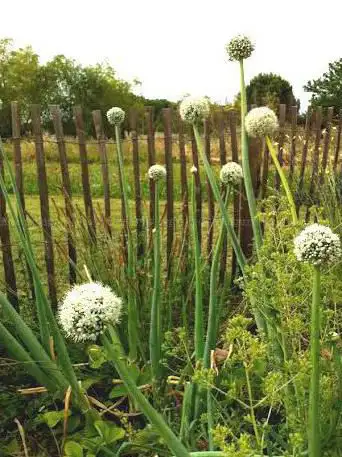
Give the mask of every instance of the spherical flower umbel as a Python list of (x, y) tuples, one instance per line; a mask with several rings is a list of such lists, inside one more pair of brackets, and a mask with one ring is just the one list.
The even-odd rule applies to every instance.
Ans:
[(90, 341), (95, 342), (99, 336), (103, 333), (107, 325), (114, 325), (118, 323), (120, 319), (122, 307), (122, 299), (117, 296), (109, 287), (96, 282), (83, 283), (85, 284), (76, 285), (67, 293), (59, 307), (58, 314), (59, 322), (67, 337), (77, 342), (85, 342)]
[(181, 102), (179, 110), (181, 118), (186, 122), (193, 124), (202, 121), (209, 116), (210, 112), (210, 105), (208, 99), (203, 97), (201, 98), (191, 97), (187, 97)]
[(230, 162), (223, 165), (223, 166), (220, 171), (220, 179), (223, 184), (227, 185), (231, 185), (235, 186), (238, 185), (243, 177), (243, 174), (241, 166), (235, 162)]
[(113, 125), (121, 125), (125, 118), (125, 112), (119, 107), (113, 107), (107, 111), (107, 118), (109, 123)]
[(236, 37), (232, 38), (226, 46), (226, 50), (231, 61), (240, 61), (246, 59), (251, 55), (254, 50), (254, 46), (250, 39), (246, 36), (242, 35), (237, 35)]
[(276, 114), (270, 108), (266, 107), (257, 107), (248, 112), (245, 118), (245, 127), (247, 132), (250, 137), (258, 137), (271, 136), (278, 128), (278, 120)]
[(157, 181), (166, 177), (166, 170), (164, 166), (156, 164), (157, 165), (153, 165), (149, 168), (148, 173), (149, 178), (154, 181)]
[(334, 234), (330, 228), (326, 226), (315, 223), (306, 227), (294, 240), (294, 252), (298, 260), (300, 261), (309, 263), (315, 266), (320, 266), (326, 264), (332, 264), (338, 261), (341, 257), (341, 244), (338, 235)]

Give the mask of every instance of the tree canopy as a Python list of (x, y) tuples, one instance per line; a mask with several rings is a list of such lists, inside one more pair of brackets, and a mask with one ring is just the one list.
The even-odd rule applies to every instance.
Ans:
[(84, 66), (62, 55), (58, 55), (44, 64), (39, 63), (39, 57), (30, 46), (24, 48), (14, 49), (12, 40), (4, 39), (0, 41), (0, 98), (3, 108), (0, 114), (3, 135), (9, 135), (11, 131), (10, 120), (10, 102), (14, 100), (19, 101), (23, 126), (28, 123), (30, 118), (29, 105), (35, 103), (42, 104), (42, 118), (45, 129), (51, 127), (48, 104), (57, 104), (61, 106), (64, 124), (66, 133), (74, 133), (73, 116), (72, 109), (73, 105), (81, 105), (83, 109), (85, 122), (88, 133), (92, 133), (91, 110), (100, 109), (105, 113), (111, 106), (119, 106), (125, 110), (134, 107), (142, 107), (143, 99), (134, 94), (132, 84), (117, 77), (115, 70), (107, 63), (90, 66)]
[(321, 106), (325, 107), (332, 106), (335, 108), (335, 112), (339, 111), (342, 107), (342, 59), (329, 63), (328, 70), (320, 78), (310, 81), (304, 86), (304, 90), (312, 93), (311, 104), (314, 106)]
[[(279, 104), (285, 104), (289, 105), (294, 103), (299, 104), (293, 93), (293, 89), (290, 83), (279, 75), (272, 73), (261, 73), (251, 79), (250, 83), (246, 86), (247, 102), (249, 105), (268, 106), (275, 111), (278, 111)], [(239, 105), (240, 101), (240, 94), (238, 94), (235, 101), (235, 105)]]

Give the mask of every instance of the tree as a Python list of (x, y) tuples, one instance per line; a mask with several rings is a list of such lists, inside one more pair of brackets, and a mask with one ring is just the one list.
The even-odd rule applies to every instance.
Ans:
[(39, 96), (39, 82), (38, 78), (39, 64), (39, 59), (30, 46), (14, 50), (12, 39), (2, 39), (0, 42), (0, 99), (2, 102), (3, 108), (0, 115), (1, 129), (2, 135), (6, 136), (10, 135), (11, 130), (10, 115), (10, 102), (14, 100), (20, 101), (22, 107), (21, 111), (23, 123), (27, 122), (29, 118), (28, 105), (35, 102)]
[[(292, 87), (290, 83), (279, 75), (271, 73), (261, 73), (251, 79), (250, 83), (246, 86), (247, 102), (249, 105), (268, 106), (272, 109), (277, 112), (280, 104), (292, 105), (294, 103), (299, 105), (299, 101), (296, 100), (294, 96)], [(239, 93), (235, 100), (235, 106), (239, 106), (240, 102), (240, 95)]]
[(106, 62), (89, 66), (84, 66), (74, 60), (62, 55), (57, 55), (43, 65), (39, 63), (39, 57), (30, 46), (14, 50), (12, 39), (1, 39), (0, 44), (0, 129), (3, 136), (11, 136), (11, 123), (10, 102), (16, 99), (19, 103), (22, 120), (23, 130), (29, 130), (30, 111), (29, 106), (34, 103), (40, 103), (42, 110), (42, 121), (44, 129), (49, 132), (54, 132), (50, 116), (49, 105), (54, 104), (61, 106), (65, 134), (75, 134), (75, 129), (73, 117), (73, 106), (82, 105), (86, 132), (89, 136), (94, 134), (92, 118), (92, 110), (99, 109), (103, 112), (105, 133), (109, 136), (113, 133), (112, 128), (108, 123), (105, 116), (106, 111), (114, 106), (119, 106), (127, 112), (127, 119), (129, 109), (134, 108), (141, 111), (144, 105), (152, 105), (155, 109), (155, 125), (161, 128), (161, 108), (176, 106), (172, 102), (165, 100), (149, 100), (134, 94), (133, 87), (141, 83), (135, 79), (132, 84), (119, 78), (113, 67)]
[[(75, 61), (67, 58), (62, 55), (58, 55), (40, 69), (40, 76), (42, 92), (41, 95), (41, 103), (44, 111), (48, 114), (43, 117), (47, 119), (46, 127), (49, 123), (48, 108), (48, 104), (56, 104), (60, 105), (63, 117), (65, 132), (70, 134), (74, 134), (73, 113), (73, 106), (78, 105), (82, 106), (87, 134), (93, 133), (91, 110), (100, 109), (104, 113), (113, 106), (119, 106), (126, 111), (132, 107), (137, 107), (141, 104), (137, 96), (134, 95), (128, 82), (118, 79), (113, 68), (106, 63), (92, 66), (82, 66)], [(105, 119), (105, 129), (109, 134), (109, 127)]]
[(333, 106), (337, 113), (342, 107), (342, 59), (340, 59), (329, 64), (328, 72), (323, 73), (322, 77), (315, 80), (310, 81), (304, 86), (304, 90), (312, 93), (311, 102), (313, 106), (321, 106), (326, 107)]
[[(141, 107), (144, 99), (133, 94), (131, 83), (117, 78), (115, 71), (108, 63), (104, 63), (91, 66), (83, 66), (77, 62), (59, 54), (42, 66), (39, 61), (39, 57), (30, 46), (14, 50), (12, 39), (2, 39), (0, 43), (0, 99), (2, 107), (0, 111), (1, 132), (2, 136), (11, 136), (11, 129), (10, 102), (16, 99), (19, 103), (23, 126), (23, 129), (27, 128), (30, 117), (29, 106), (34, 103), (39, 103), (42, 108), (42, 117), (43, 127), (48, 131), (53, 131), (49, 109), (50, 104), (59, 104), (62, 111), (65, 133), (74, 135), (75, 131), (73, 119), (73, 106), (82, 105), (87, 134), (94, 134), (91, 111), (99, 108), (105, 114), (107, 110), (113, 106), (119, 106), (126, 111), (133, 107)], [(108, 135), (113, 132), (104, 117), (105, 130)]]

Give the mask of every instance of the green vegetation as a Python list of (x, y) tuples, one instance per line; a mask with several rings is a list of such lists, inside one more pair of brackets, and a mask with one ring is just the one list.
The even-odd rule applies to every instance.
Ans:
[[(40, 63), (38, 54), (29, 46), (15, 50), (12, 39), (0, 39), (0, 73), (1, 77), (0, 94), (0, 134), (4, 137), (9, 137), (11, 133), (11, 120), (10, 103), (18, 100), (21, 115), (22, 129), (24, 133), (30, 133), (30, 105), (36, 103), (41, 104), (43, 128), (47, 131), (53, 132), (51, 119), (48, 107), (52, 104), (60, 105), (64, 127), (65, 134), (75, 134), (75, 128), (73, 118), (73, 106), (82, 105), (86, 131), (88, 135), (94, 134), (91, 110), (100, 109), (104, 113), (113, 106), (119, 106), (126, 110), (133, 108), (140, 110), (145, 106), (152, 106), (155, 110), (155, 119), (160, 124), (161, 108), (174, 105), (167, 100), (149, 100), (134, 94), (135, 85), (139, 85), (139, 81), (127, 82), (118, 77), (113, 67), (106, 63), (101, 63), (91, 66), (83, 66), (74, 60), (62, 55), (57, 55), (44, 64)], [(104, 127), (106, 134), (110, 135), (112, 131), (106, 119), (104, 119)]]
[[(116, 141), (108, 143), (111, 207), (111, 232), (105, 222), (100, 156), (96, 142), (88, 141), (88, 160), (96, 223), (96, 237), (84, 209), (78, 145), (67, 137), (67, 152), (73, 196), (67, 203), (63, 197), (57, 147), (51, 135), (44, 138), (56, 272), (58, 307), (48, 297), (34, 148), (29, 139), (22, 143), (26, 215), (22, 209), (13, 174), (13, 150), (9, 141), (0, 151), (5, 173), (0, 175), (1, 196), (6, 204), (18, 283), (19, 312), (10, 305), (2, 286), (0, 294), (0, 457), (155, 457), (339, 457), (342, 452), (342, 321), (339, 309), (342, 298), (342, 205), (341, 180), (331, 166), (330, 158), (334, 158), (335, 144), (332, 140), (327, 169), (312, 182), (313, 191), (308, 196), (312, 169), (306, 170), (302, 188), (298, 184), (298, 170), (288, 179), (288, 153), (294, 138), (286, 137), (283, 169), (278, 160), (274, 132), (278, 123), (275, 114), (264, 108), (247, 113), (247, 92), (244, 80), (244, 62), (255, 49), (248, 37), (236, 36), (227, 46), (229, 57), (241, 66), (241, 121), (239, 150), (242, 166), (232, 164), (219, 174), (218, 139), (213, 131), (211, 163), (207, 157), (201, 124), (211, 113), (208, 98), (189, 98), (181, 103), (180, 115), (193, 131), (199, 157), (199, 170), (192, 167), (189, 193), (189, 219), (184, 226), (180, 167), (178, 145), (173, 141), (174, 198), (175, 202), (174, 239), (169, 256), (167, 207), (163, 179), (166, 170), (158, 164), (148, 175), (147, 147), (144, 137), (139, 138), (143, 216), (136, 221), (131, 140), (125, 137), (122, 109), (112, 110)], [(28, 106), (46, 78), (42, 96), (43, 113), (50, 102), (65, 104), (66, 122), (71, 128), (71, 107), (76, 100), (84, 100), (87, 123), (95, 100), (105, 104), (116, 94), (125, 109), (141, 102), (108, 66), (82, 67), (60, 55), (42, 67), (31, 49), (9, 51), (10, 42), (2, 41), (4, 88), (12, 87), (21, 98), (21, 82), (26, 96), (23, 107)], [(261, 202), (255, 195), (255, 164), (248, 143), (257, 135), (264, 152), (265, 140), (276, 169), (269, 170), (266, 196)], [(69, 289), (67, 232), (71, 235), (77, 250), (77, 285)], [(252, 218), (240, 218), (238, 231), (233, 221), (233, 194), (248, 202)], [(208, 188), (213, 196), (215, 213), (212, 252), (207, 251)], [(197, 180), (200, 175), (203, 190), (202, 227), (197, 225)], [(240, 235), (248, 223), (253, 227), (250, 257)], [(156, 137), (156, 162), (164, 163), (163, 141)], [(187, 169), (192, 163), (190, 141), (186, 142)], [(302, 148), (304, 141), (299, 130), (296, 146)], [(155, 190), (156, 201), (149, 202), (150, 188)], [(155, 209), (155, 221), (150, 221), (150, 206)], [(236, 272), (232, 267), (232, 251), (236, 257)], [(65, 203), (74, 217), (66, 218)], [(285, 87), (284, 83), (272, 74), (271, 79)], [(279, 180), (279, 190), (274, 187), (275, 173)], [(4, 99), (7, 104), (13, 94), (8, 92)], [(17, 80), (21, 68), (28, 72)], [(143, 230), (137, 237), (137, 221)], [(311, 161), (313, 144), (307, 150)], [(311, 219), (316, 222), (303, 229)]]
[(335, 114), (338, 114), (342, 106), (342, 88), (340, 83), (342, 76), (342, 59), (329, 63), (328, 70), (319, 78), (310, 81), (305, 85), (304, 89), (308, 92), (312, 93), (311, 103), (313, 106), (334, 107)]

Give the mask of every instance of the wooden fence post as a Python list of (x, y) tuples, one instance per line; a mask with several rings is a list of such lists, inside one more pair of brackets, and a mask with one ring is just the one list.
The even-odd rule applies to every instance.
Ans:
[[(207, 178), (208, 217), (208, 221), (207, 244), (207, 256), (209, 264), (211, 264), (213, 247), (214, 227), (215, 208), (214, 203), (214, 198), (211, 186), (209, 181)], [(204, 147), (205, 153), (210, 164), (211, 161), (211, 154), (210, 133), (211, 128), (209, 119), (204, 119)]]
[(326, 125), (325, 132), (323, 149), (322, 160), (321, 170), (320, 177), (320, 181), (321, 185), (323, 183), (327, 165), (329, 150), (330, 146), (331, 134), (332, 121), (334, 112), (334, 108), (333, 107), (329, 107), (327, 113)]
[(131, 131), (132, 147), (133, 165), (134, 177), (135, 199), (136, 228), (137, 230), (137, 258), (141, 260), (143, 258), (145, 249), (144, 244), (144, 231), (143, 224), (142, 201), (140, 179), (139, 146), (137, 128), (137, 110), (131, 110), (129, 114), (129, 122)]
[(35, 143), (38, 182), (40, 198), (40, 203), (42, 227), (44, 239), (45, 253), (49, 294), (52, 305), (55, 307), (57, 306), (57, 296), (55, 280), (55, 273), (54, 256), (52, 232), (49, 207), (48, 187), (45, 160), (41, 123), (41, 112), (40, 105), (35, 104), (31, 106), (32, 127)]
[(294, 173), (296, 157), (296, 143), (297, 121), (297, 112), (298, 110), (297, 105), (295, 105), (291, 107), (291, 137), (290, 141), (291, 145), (290, 154), (290, 162), (289, 179), (292, 180)]
[(23, 182), (22, 154), (21, 147), (21, 126), (19, 110), (18, 102), (14, 100), (11, 104), (12, 126), (12, 135), (14, 158), (15, 178), (16, 184), (19, 194), (21, 203), (23, 210), (25, 216), (25, 202)]
[(98, 144), (98, 148), (100, 156), (104, 196), (105, 223), (105, 227), (109, 235), (113, 234), (112, 233), (111, 224), (111, 213), (110, 190), (110, 185), (108, 163), (108, 158), (106, 144), (106, 138), (104, 133), (102, 115), (101, 110), (93, 110), (92, 113), (94, 126)]
[[(253, 232), (249, 210), (249, 208), (245, 190), (241, 193), (240, 222), (240, 239), (241, 247), (246, 257), (247, 258), (251, 258), (253, 251)], [(262, 145), (260, 140), (255, 138), (249, 138), (249, 158), (252, 181), (255, 195), (258, 182), (258, 173), (260, 170), (261, 155)]]
[(87, 153), (86, 144), (86, 138), (82, 110), (81, 106), (75, 106), (74, 111), (76, 134), (78, 138), (79, 150), (80, 155), (81, 169), (83, 192), (85, 211), (87, 221), (88, 231), (90, 239), (94, 242), (96, 241), (96, 229), (95, 218), (92, 199), (91, 195), (91, 191), (89, 179), (89, 173)]
[(181, 182), (182, 204), (182, 242), (188, 244), (189, 232), (189, 201), (187, 177), (187, 163), (185, 146), (184, 129), (184, 124), (180, 117), (178, 119), (179, 143), (180, 163), (181, 171), (180, 169)]
[[(312, 161), (312, 171), (310, 185), (309, 194), (309, 198), (314, 199), (314, 195), (316, 187), (319, 167), (319, 161), (320, 149), (322, 120), (322, 107), (320, 106), (316, 108), (315, 116), (314, 129), (315, 135), (315, 139), (313, 156)], [(307, 207), (306, 215), (305, 217), (305, 221), (308, 222), (310, 215), (309, 207), (311, 206), (309, 201)]]
[(54, 128), (57, 144), (59, 155), (60, 166), (62, 177), (63, 191), (67, 221), (67, 239), (69, 263), (69, 280), (70, 284), (76, 283), (76, 272), (77, 256), (74, 238), (75, 223), (74, 218), (74, 209), (72, 203), (72, 197), (71, 184), (68, 166), (66, 147), (64, 136), (61, 113), (60, 109), (58, 105), (50, 105), (50, 111)]
[(174, 235), (174, 212), (173, 189), (173, 171), (172, 148), (172, 115), (171, 108), (163, 108), (164, 135), (165, 161), (167, 176), (166, 175), (167, 190), (167, 266), (168, 280), (171, 275), (172, 264), (171, 260), (172, 258), (172, 254)]
[[(0, 190), (0, 235), (2, 255), (3, 259), (4, 275), (7, 295), (8, 299), (15, 309), (19, 312), (19, 304), (18, 299), (16, 277), (13, 260), (10, 234), (9, 225), (8, 219), (6, 211), (6, 202), (4, 196)], [(3, 158), (0, 154), (0, 172), (4, 178)]]
[(311, 128), (311, 112), (309, 108), (308, 108), (306, 116), (305, 130), (304, 137), (304, 142), (303, 146), (301, 164), (299, 180), (297, 190), (297, 196), (298, 194), (297, 203), (297, 212), (298, 214), (301, 204), (301, 195), (303, 187), (304, 181), (305, 171), (307, 160), (308, 148), (310, 140)]
[[(155, 140), (153, 122), (153, 107), (146, 107), (145, 115), (147, 124), (147, 137), (148, 159), (148, 166), (150, 167), (155, 164), (156, 160), (155, 153)], [(154, 227), (155, 221), (154, 213), (155, 191), (155, 184), (153, 180), (149, 180), (150, 200), (150, 212), (149, 210), (150, 218), (150, 222), (149, 226), (151, 231), (151, 227)]]
[(339, 120), (336, 135), (335, 151), (334, 158), (334, 162), (333, 169), (335, 173), (336, 171), (339, 159), (340, 148), (341, 144), (342, 121), (342, 110), (340, 110), (339, 113)]

